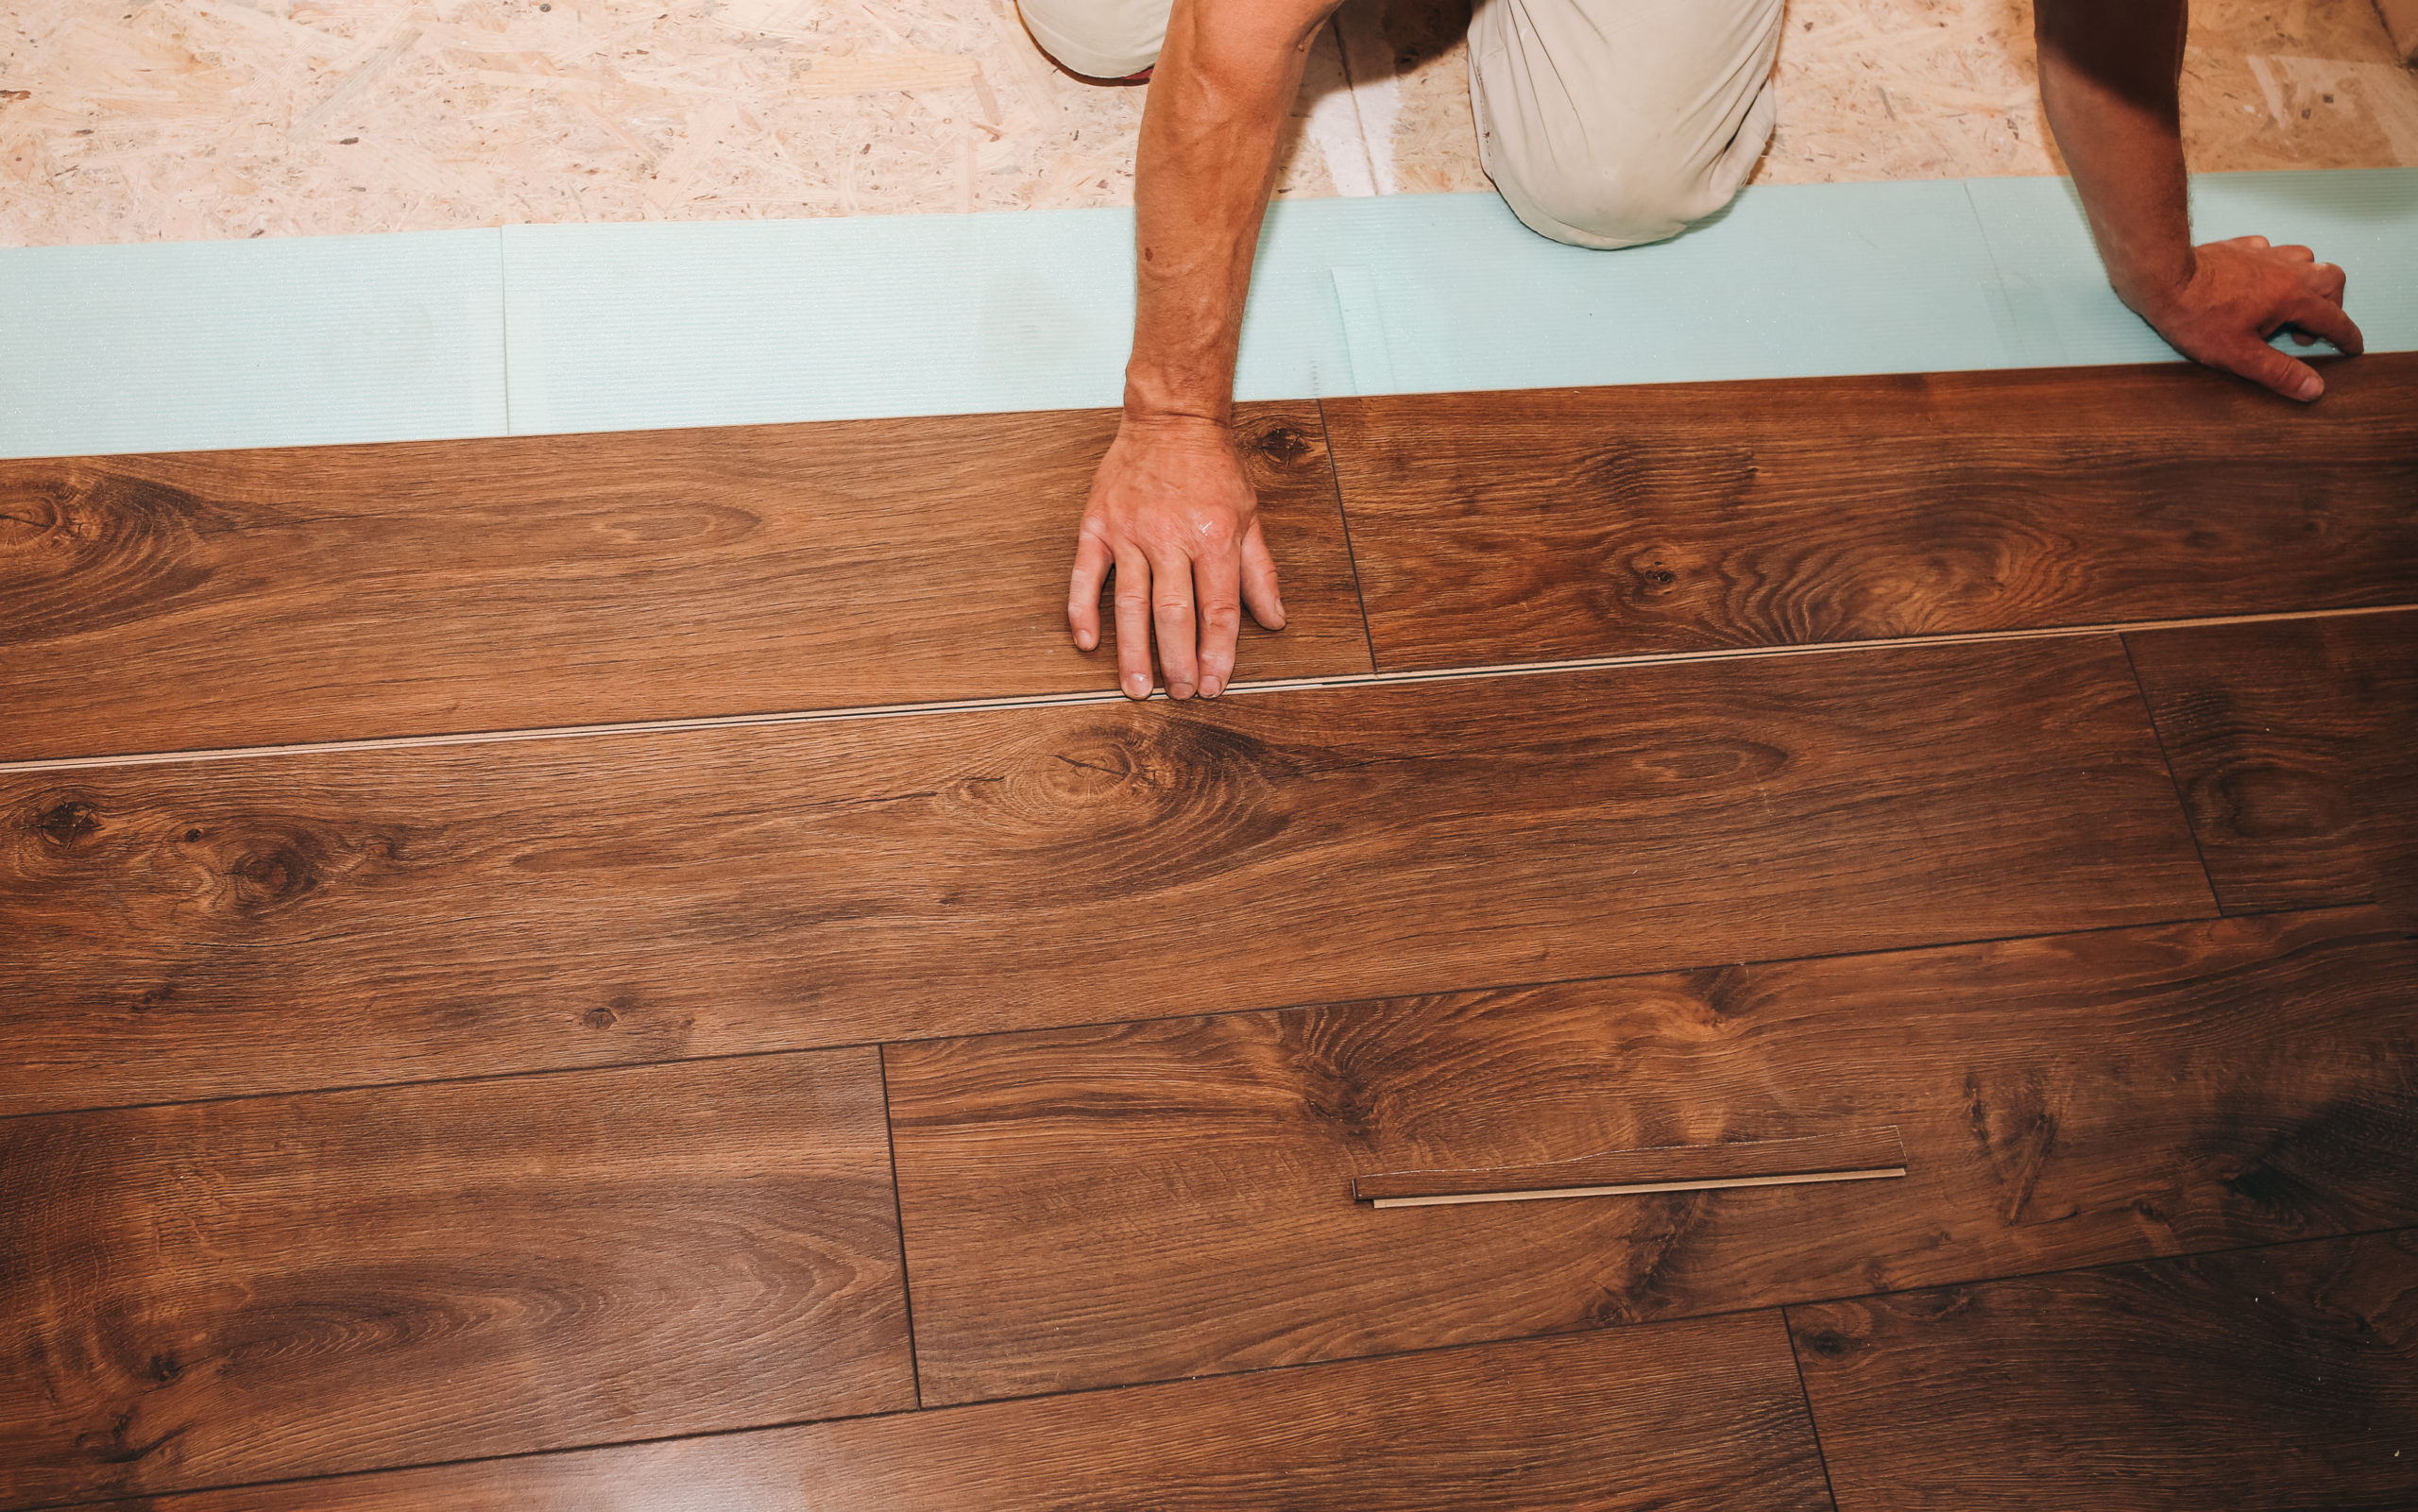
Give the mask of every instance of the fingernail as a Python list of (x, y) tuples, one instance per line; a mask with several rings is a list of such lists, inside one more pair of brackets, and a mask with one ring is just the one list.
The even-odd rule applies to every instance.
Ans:
[(1173, 700), (1181, 700), (1188, 698), (1195, 692), (1194, 684), (1183, 682), (1176, 682), (1169, 685), (1167, 690), (1169, 698)]
[(1139, 699), (1147, 698), (1150, 687), (1149, 677), (1140, 673), (1134, 673), (1126, 678), (1124, 684), (1125, 691), (1129, 697)]
[(1203, 697), (1214, 698), (1218, 696), (1222, 687), (1220, 680), (1214, 675), (1203, 676), (1200, 690)]
[(2305, 402), (2314, 400), (2324, 393), (2324, 383), (2320, 377), (2312, 373), (2302, 380), (2295, 387), (2294, 394), (2297, 399)]

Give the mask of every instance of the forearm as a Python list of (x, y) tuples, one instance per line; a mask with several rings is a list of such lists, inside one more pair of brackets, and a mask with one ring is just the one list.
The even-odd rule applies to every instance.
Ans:
[(2177, 89), (2184, 47), (2188, 0), (2038, 0), (2035, 21), (2041, 93), (2050, 126), (2080, 192), (2098, 246), (2115, 289), (2131, 308), (2150, 318), (2189, 282), (2194, 272)]
[(1227, 422), (1250, 271), (1283, 128), (1302, 76), (1309, 42), (1332, 7), (1323, 0), (1176, 0), (1149, 93), (1136, 158), (1137, 295), (1135, 338), (1125, 386), (1126, 414), (1137, 419), (1182, 416)]

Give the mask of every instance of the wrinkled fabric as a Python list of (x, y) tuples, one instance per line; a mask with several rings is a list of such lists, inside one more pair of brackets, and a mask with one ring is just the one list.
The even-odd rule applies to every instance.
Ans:
[[(1545, 236), (1586, 247), (1615, 248), (1665, 239), (1727, 206), (1760, 157), (1772, 133), (1777, 105), (1771, 76), (1782, 22), (1782, 0), (1477, 0), (1469, 38), (1470, 85), (1482, 166), (1520, 220)], [(1098, 78), (1125, 78), (1155, 64), (1172, 0), (1019, 0), (1025, 23), (1044, 50), (1074, 73)]]
[(1782, 21), (1782, 0), (1478, 0), (1470, 33), (1470, 79), (1481, 163), (1512, 210), (1530, 228), (1558, 241), (1610, 249), (1661, 240), (1721, 210), (1733, 196), (1768, 143), (1778, 109), (1771, 77)]

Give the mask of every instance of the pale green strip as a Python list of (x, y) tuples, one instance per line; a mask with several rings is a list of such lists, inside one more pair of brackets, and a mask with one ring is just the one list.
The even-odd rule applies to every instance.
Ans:
[[(1114, 405), (1119, 397), (1133, 298), (1130, 212), (1103, 211), (689, 224), (521, 227), (457, 233), (0, 251), (0, 455), (24, 456), (625, 429)], [(1236, 389), (1247, 399), (2172, 360), (2173, 354), (2108, 292), (2069, 183), (2032, 178), (1764, 187), (1673, 242), (1611, 254), (1570, 248), (1528, 233), (1491, 194), (1282, 201), (1271, 210), (1255, 274)], [(2418, 349), (2418, 169), (2209, 176), (2194, 180), (2199, 233), (2308, 242), (2350, 272), (2349, 307), (2375, 349)]]
[(503, 365), (504, 306), (499, 233), (483, 230), (376, 236), (51, 247), (0, 251), (0, 456), (78, 454), (487, 435), (508, 430)]

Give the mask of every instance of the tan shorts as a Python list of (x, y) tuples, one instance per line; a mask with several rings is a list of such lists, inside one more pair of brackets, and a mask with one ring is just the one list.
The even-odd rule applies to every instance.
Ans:
[[(1544, 235), (1579, 246), (1611, 248), (1661, 240), (1723, 208), (1741, 185), (1769, 139), (1777, 109), (1770, 76), (1779, 36), (1783, 0), (1477, 0), (1469, 38), (1470, 80), (1481, 164), (1523, 222)], [(1172, 0), (1019, 0), (1026, 23), (1040, 44), (1070, 71), (1096, 77), (1123, 78), (1154, 64)]]

